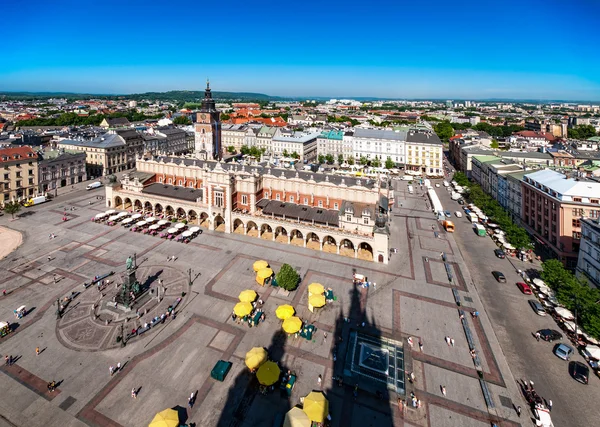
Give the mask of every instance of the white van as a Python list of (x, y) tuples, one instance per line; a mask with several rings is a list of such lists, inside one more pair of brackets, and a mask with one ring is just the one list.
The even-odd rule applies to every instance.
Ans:
[(413, 177), (409, 175), (404, 175), (400, 178), (402, 179), (400, 180), (409, 181), (413, 180)]
[(101, 187), (102, 185), (102, 183), (100, 182), (95, 182), (90, 184), (89, 183), (86, 187), (86, 190), (89, 190)]
[(408, 189), (409, 194), (413, 194), (413, 187), (414, 186), (410, 185), (409, 184)]

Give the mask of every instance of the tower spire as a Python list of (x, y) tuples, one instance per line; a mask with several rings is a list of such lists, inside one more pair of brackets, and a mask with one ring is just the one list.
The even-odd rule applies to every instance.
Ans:
[(206, 89), (209, 90), (210, 88), (209, 78), (207, 77), (206, 83), (207, 83)]

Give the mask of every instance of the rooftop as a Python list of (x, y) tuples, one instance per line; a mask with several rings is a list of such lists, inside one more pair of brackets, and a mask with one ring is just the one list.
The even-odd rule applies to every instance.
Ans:
[(105, 134), (91, 140), (64, 140), (59, 142), (58, 145), (68, 145), (85, 147), (96, 148), (109, 148), (121, 146), (126, 145), (124, 140), (119, 134), (109, 132)]
[(572, 179), (567, 179), (566, 175), (547, 169), (525, 175), (525, 180), (530, 182), (533, 185), (538, 184), (556, 193), (553, 197), (566, 201), (571, 201), (572, 196), (586, 198), (600, 198), (600, 183), (589, 181), (584, 181)]
[(194, 202), (198, 199), (202, 199), (203, 193), (203, 189), (196, 189), (163, 184), (161, 183), (153, 183), (144, 188), (142, 192), (148, 194)]
[(407, 131), (398, 131), (398, 132), (387, 130), (371, 129), (367, 129), (357, 128), (354, 133), (354, 138), (380, 139), (402, 141), (406, 141), (407, 135)]
[(272, 215), (276, 217), (284, 217), (287, 219), (291, 219), (328, 225), (337, 227), (339, 223), (338, 211), (301, 205), (266, 199), (262, 199), (257, 203), (257, 207), (262, 208), (262, 213), (266, 215)]

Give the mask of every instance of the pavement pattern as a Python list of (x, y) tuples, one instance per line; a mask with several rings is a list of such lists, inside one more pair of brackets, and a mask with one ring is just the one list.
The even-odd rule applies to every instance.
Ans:
[[(0, 263), (0, 277), (9, 293), (0, 300), (0, 318), (17, 322), (13, 332), (0, 340), (0, 354), (14, 356), (15, 364), (0, 367), (0, 425), (146, 426), (157, 411), (179, 405), (189, 422), (199, 426), (269, 426), (314, 389), (323, 390), (329, 399), (333, 426), (459, 426), (520, 425), (512, 403), (521, 404), (519, 392), (453, 235), (443, 233), (419, 193), (408, 195), (405, 183), (398, 183), (390, 226), (392, 233), (390, 246), (397, 249), (387, 266), (246, 236), (206, 231), (188, 245), (91, 222), (90, 218), (107, 208), (97, 198), (102, 190), (75, 191), (46, 204), (27, 209), (27, 214), (13, 221), (3, 216), (0, 224), (23, 233), (23, 244)], [(354, 384), (338, 385), (332, 378), (340, 374), (343, 360), (333, 361), (333, 353), (342, 354), (350, 332), (356, 329), (403, 341), (408, 362), (417, 379), (410, 388), (423, 403), (419, 409), (399, 405), (398, 397), (391, 391), (379, 398), (360, 387), (354, 399)], [(161, 303), (149, 301), (146, 314), (114, 317), (97, 309), (111, 297), (112, 282), (104, 291), (81, 286), (95, 276), (113, 271), (116, 282), (125, 269), (125, 257), (137, 253), (140, 278), (161, 277), (167, 290)], [(299, 376), (291, 396), (275, 392), (260, 395), (255, 378), (244, 365), (244, 354), (254, 346), (267, 347), (270, 358)], [(301, 274), (302, 282), (294, 293), (257, 285), (251, 265), (258, 259), (266, 259), (276, 272), (283, 263), (289, 263)], [(266, 321), (253, 328), (232, 322), (230, 315), (240, 291), (253, 288), (264, 302)], [(278, 304), (291, 303), (300, 317), (318, 327), (312, 341), (286, 335), (274, 313)], [(161, 312), (178, 298), (182, 298), (175, 316), (140, 336), (131, 338), (123, 348), (116, 340), (123, 323), (125, 332)], [(311, 314), (307, 306), (307, 286), (314, 281), (331, 288), (338, 299)], [(210, 371), (218, 360), (230, 360), (234, 365), (223, 383), (210, 379)], [(480, 364), (478, 371), (468, 347), (459, 309), (464, 310)], [(62, 319), (56, 321), (56, 299), (80, 291)], [(352, 285), (353, 271), (367, 276), (377, 287), (357, 288)], [(479, 381), (481, 375), (491, 392), (493, 407), (487, 406)], [(23, 319), (14, 320), (12, 311), (24, 303), (30, 311)], [(454, 274), (450, 284), (440, 254), (443, 250)], [(54, 379), (60, 386), (50, 396), (44, 384)], [(196, 393), (195, 405), (186, 408), (189, 394)], [(121, 370), (111, 376), (108, 367), (121, 363)], [(462, 306), (457, 308), (453, 290), (461, 296)], [(455, 339), (455, 346), (446, 345), (446, 335)], [(408, 336), (424, 345), (407, 345)], [(476, 310), (482, 314), (476, 319), (468, 314)], [(139, 391), (136, 399), (131, 398), (131, 389)], [(60, 219), (67, 211), (70, 221)]]

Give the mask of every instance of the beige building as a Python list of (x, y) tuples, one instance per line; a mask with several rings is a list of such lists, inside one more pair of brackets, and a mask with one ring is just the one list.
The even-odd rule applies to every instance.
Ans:
[(86, 168), (87, 174), (90, 179), (113, 174), (128, 169), (128, 165), (135, 164), (135, 155), (129, 153), (124, 139), (115, 132), (111, 131), (93, 140), (65, 140), (61, 141), (57, 144), (59, 149), (61, 148), (71, 151), (82, 151), (86, 153)]
[(407, 132), (405, 147), (406, 151), (406, 170), (422, 172), (429, 176), (443, 176), (443, 144), (437, 135), (432, 132), (417, 131), (412, 129)]
[(21, 146), (12, 148), (4, 148), (0, 149), (0, 164), (2, 167), (2, 179), (0, 189), (0, 204), (4, 205), (5, 202), (26, 200), (38, 194), (38, 166), (39, 160), (38, 155), (30, 146)]
[(221, 128), (221, 132), (222, 144), (225, 150), (228, 150), (229, 147), (233, 146), (236, 152), (240, 152), (242, 146), (246, 144), (246, 138), (248, 134), (248, 126), (239, 124), (223, 124)]
[(375, 181), (283, 169), (248, 166), (174, 157), (160, 157), (152, 159), (138, 159), (136, 172), (125, 178), (119, 183), (106, 188), (107, 207), (140, 211), (158, 216), (175, 217), (219, 231), (241, 234), (341, 255), (384, 263), (388, 262), (388, 238), (387, 219), (389, 190)]

